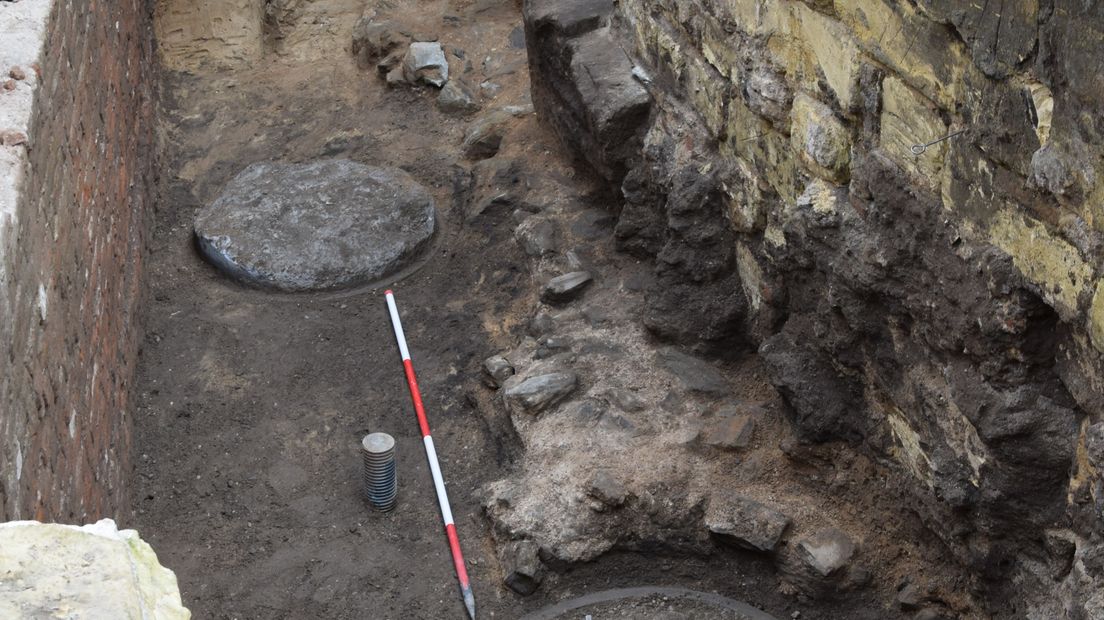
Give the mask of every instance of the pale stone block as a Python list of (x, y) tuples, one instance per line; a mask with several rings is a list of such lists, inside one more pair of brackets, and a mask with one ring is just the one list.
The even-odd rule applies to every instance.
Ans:
[[(1092, 284), (1093, 270), (1082, 258), (1077, 248), (1065, 241), (1050, 234), (1042, 223), (1026, 218), (1021, 214), (1004, 211), (999, 214), (989, 231), (990, 241), (1010, 255), (1014, 264), (1027, 279), (1040, 287), (1047, 302), (1051, 304), (1064, 320), (1071, 320), (1077, 317), (1079, 310), (1079, 297)], [(1099, 288), (1094, 300), (1099, 297)]]
[(795, 96), (791, 121), (791, 141), (792, 147), (804, 165), (815, 175), (826, 180), (838, 183), (845, 183), (849, 177), (850, 153), (850, 136), (848, 130), (835, 116), (829, 107), (803, 93)]
[(148, 620), (188, 620), (192, 615), (182, 604), (174, 573), (160, 564), (152, 548), (133, 530), (118, 530), (114, 521), (105, 518), (95, 524), (78, 526), (21, 521), (0, 523), (0, 575), (4, 576), (0, 589), (0, 617), (7, 618), (130, 618)]

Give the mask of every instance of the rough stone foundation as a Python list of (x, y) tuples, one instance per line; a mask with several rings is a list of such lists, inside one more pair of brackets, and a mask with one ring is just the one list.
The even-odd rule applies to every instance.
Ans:
[(1102, 382), (1104, 378), (1104, 281), (1100, 280), (1104, 155), (1101, 145), (1101, 78), (1096, 68), (1104, 31), (1104, 8), (1023, 0), (968, 5), (953, 2), (626, 0), (619, 3), (531, 0), (524, 5), (535, 101), (547, 122), (593, 171), (621, 191), (618, 239), (623, 250), (654, 258), (657, 277), (642, 319), (656, 337), (727, 358), (757, 346), (788, 405), (796, 433), (804, 443), (847, 442), (909, 473), (915, 483), (910, 506), (976, 576), (978, 592), (1001, 608), (1044, 617), (1096, 617), (1104, 608), (1099, 540), (1104, 531)]
[(5, 33), (0, 42), (0, 81), (13, 85), (0, 90), (0, 171), (4, 184), (0, 204), (0, 519), (33, 519), (78, 522), (118, 515), (125, 508), (130, 444), (128, 393), (137, 355), (138, 330), (135, 322), (152, 167), (153, 78), (150, 9), (143, 0), (113, 0), (91, 3), (67, 3), (27, 0), (18, 3), (0, 2), (0, 24)]

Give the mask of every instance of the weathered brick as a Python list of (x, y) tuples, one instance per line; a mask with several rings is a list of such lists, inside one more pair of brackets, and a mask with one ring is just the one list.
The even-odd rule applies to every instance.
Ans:
[(0, 519), (87, 521), (120, 514), (126, 503), (129, 444), (128, 389), (137, 355), (137, 304), (139, 298), (152, 158), (152, 36), (147, 4), (141, 0), (108, 0), (55, 6), (42, 43), (25, 170), (14, 207), (13, 225), (1, 241), (0, 325), (0, 433)]

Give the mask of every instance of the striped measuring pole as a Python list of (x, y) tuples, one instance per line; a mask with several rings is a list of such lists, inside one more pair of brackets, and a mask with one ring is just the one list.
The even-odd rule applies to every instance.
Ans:
[(452, 558), (466, 608), (472, 620), (475, 618), (475, 604), (447, 494), (423, 404), (394, 296), (392, 290), (386, 290), (385, 295), (392, 324), (401, 355), (407, 382), (422, 435), (426, 453), (451, 551)]

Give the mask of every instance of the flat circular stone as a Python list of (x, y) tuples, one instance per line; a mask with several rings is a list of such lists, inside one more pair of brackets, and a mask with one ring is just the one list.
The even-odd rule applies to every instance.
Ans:
[(197, 215), (194, 227), (200, 249), (207, 259), (230, 275), (251, 284), (288, 291), (323, 290), (362, 284), (383, 278), (403, 268), (423, 250), (435, 231), (435, 209), (429, 192), (404, 171), (392, 168), (372, 167), (340, 158), (301, 164), (266, 162), (252, 164), (231, 180), (220, 195)]

